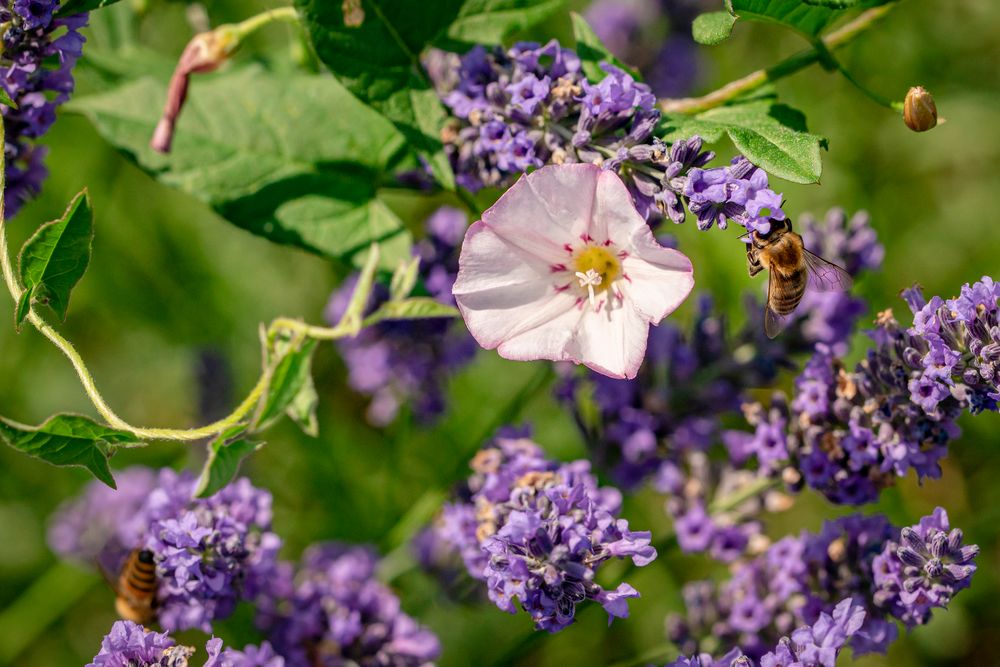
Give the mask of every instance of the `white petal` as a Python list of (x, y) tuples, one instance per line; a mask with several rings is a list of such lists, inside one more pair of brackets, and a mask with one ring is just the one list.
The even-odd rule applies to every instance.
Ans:
[(483, 215), (483, 222), (506, 240), (524, 250), (550, 263), (565, 262), (569, 255), (563, 247), (567, 244), (577, 244), (582, 236), (588, 232), (597, 187), (602, 171), (597, 165), (586, 164), (548, 166), (523, 176), (489, 209)]
[(597, 187), (590, 234), (598, 242), (609, 240), (620, 246), (626, 246), (634, 234), (641, 229), (649, 229), (645, 220), (637, 211), (631, 195), (619, 176), (612, 171), (601, 171)]
[(693, 268), (689, 259), (679, 251), (661, 246), (655, 241), (649, 228), (638, 230), (632, 239), (630, 255), (623, 260), (622, 269), (628, 280), (623, 281), (623, 288), (644, 318), (656, 325), (672, 312), (687, 298), (694, 286)]
[[(547, 323), (573, 309), (577, 297), (555, 291), (556, 283), (546, 263), (529, 254), (495, 233), (492, 228), (480, 222), (473, 225), (467, 234), (460, 257), (460, 269), (453, 290), (459, 308), (471, 333), (483, 348), (492, 349), (509, 339)], [(540, 353), (529, 358), (549, 358)]]
[(539, 316), (532, 318), (530, 327), (526, 327), (503, 342), (498, 348), (498, 352), (503, 358), (520, 361), (543, 359), (581, 363), (581, 354), (576, 340), (579, 334), (581, 320), (585, 318), (589, 307), (585, 304), (583, 310), (579, 306), (575, 297), (560, 293), (556, 299), (541, 307)]
[(610, 309), (604, 308), (597, 312), (588, 308), (576, 341), (581, 363), (598, 372), (616, 378), (634, 378), (642, 364), (647, 344), (649, 322), (636, 308), (627, 295), (623, 302)]

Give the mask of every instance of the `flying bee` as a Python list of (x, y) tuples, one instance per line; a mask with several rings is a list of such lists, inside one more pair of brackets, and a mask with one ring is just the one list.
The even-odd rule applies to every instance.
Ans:
[(753, 277), (766, 268), (769, 272), (769, 282), (764, 324), (766, 335), (772, 339), (786, 326), (789, 316), (801, 302), (808, 284), (818, 291), (844, 291), (850, 288), (853, 280), (844, 269), (823, 259), (806, 249), (801, 236), (793, 230), (789, 220), (771, 220), (770, 232), (764, 235), (754, 230), (740, 238), (747, 243), (746, 251), (749, 276)]
[(153, 551), (137, 548), (130, 551), (119, 569), (117, 577), (111, 574), (117, 570), (108, 568), (104, 562), (100, 563), (102, 572), (117, 595), (115, 606), (117, 612), (121, 618), (146, 626), (156, 618), (156, 596), (158, 586)]

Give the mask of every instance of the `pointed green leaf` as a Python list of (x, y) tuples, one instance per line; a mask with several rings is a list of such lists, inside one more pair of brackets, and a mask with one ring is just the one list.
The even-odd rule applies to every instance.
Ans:
[(234, 479), (244, 458), (264, 445), (260, 442), (255, 442), (239, 437), (246, 429), (246, 425), (240, 425), (220, 435), (208, 445), (208, 457), (199, 476), (194, 493), (196, 497), (204, 498), (215, 494)]
[(729, 38), (736, 20), (735, 16), (726, 11), (702, 13), (694, 21), (692, 27), (692, 34), (695, 41), (705, 45), (714, 45), (719, 44)]
[(510, 37), (543, 21), (562, 9), (566, 5), (566, 0), (465, 0), (456, 18), (447, 29), (447, 37), (456, 42), (468, 44), (501, 44)]
[(0, 104), (2, 104), (15, 109), (17, 108), (17, 104), (10, 97), (6, 90), (0, 87)]
[(399, 217), (381, 200), (378, 183), (388, 179), (407, 142), (389, 122), (356, 99), (332, 77), (306, 74), (278, 75), (256, 66), (195, 78), (178, 125), (171, 154), (164, 155), (151, 150), (149, 142), (160, 115), (166, 91), (166, 83), (146, 77), (103, 94), (75, 98), (66, 106), (91, 118), (100, 133), (160, 181), (203, 200), (232, 223), (275, 242), (292, 245), (331, 257), (352, 261), (375, 240), (394, 252), (383, 253), (383, 268), (393, 271), (398, 261), (409, 257), (409, 235)]
[(95, 10), (117, 3), (120, 0), (65, 0), (56, 12), (56, 17), (65, 17)]
[(419, 58), (422, 52), (435, 37), (443, 32), (456, 16), (462, 0), (438, 0), (432, 3), (413, 2), (409, 0), (363, 0), (361, 5), (365, 18), (359, 26), (345, 20), (343, 3), (326, 0), (297, 0), (296, 5), (300, 10), (318, 56), (350, 91), (363, 102), (377, 109), (405, 135), (409, 144), (428, 160), (435, 175), (442, 187), (453, 188), (454, 182), (439, 133), (446, 114), (423, 71)]
[(828, 7), (838, 9), (844, 9), (852, 7), (859, 4), (860, 0), (802, 0), (803, 3), (810, 5)]
[(694, 116), (670, 115), (661, 123), (664, 140), (672, 141), (698, 134), (710, 143), (719, 139), (723, 133), (727, 133), (735, 145), (749, 160), (772, 175), (797, 183), (814, 183), (819, 181), (822, 172), (821, 149), (825, 144), (825, 139), (806, 130), (804, 119), (801, 113), (785, 105), (775, 103), (771, 100), (763, 99), (716, 108)]
[(830, 8), (807, 4), (800, 0), (731, 0), (732, 8), (738, 18), (775, 22), (799, 31), (808, 37), (813, 37), (817, 35), (832, 22), (837, 15), (837, 11)]
[(139, 444), (139, 440), (130, 433), (109, 428), (83, 416), (63, 414), (51, 417), (38, 427), (26, 426), (0, 417), (0, 437), (8, 446), (57, 466), (77, 466), (86, 468), (98, 479), (112, 488), (116, 488), (108, 462), (109, 457), (117, 447)]
[(798, 31), (810, 39), (816, 37), (835, 21), (845, 14), (845, 11), (856, 7), (872, 7), (886, 4), (896, 0), (728, 0), (735, 17), (778, 23)]
[[(75, 197), (61, 218), (42, 225), (22, 248), (19, 258), (20, 279), (26, 291), (30, 292), (33, 300), (48, 304), (61, 320), (65, 319), (71, 291), (84, 274), (90, 261), (93, 232), (93, 217), (87, 191), (84, 190)], [(23, 305), (19, 303), (18, 314), (22, 311)]]
[(391, 280), (390, 287), (390, 300), (397, 301), (409, 296), (413, 290), (417, 281), (420, 261), (420, 257), (414, 257), (407, 262), (401, 262), (394, 273)]
[(262, 406), (255, 422), (259, 427), (263, 427), (286, 411), (300, 393), (311, 378), (311, 358), (317, 344), (316, 340), (308, 339), (293, 347), (282, 354), (275, 355), (277, 362), (273, 367), (269, 384), (262, 401)]
[(367, 318), (364, 322), (365, 326), (385, 320), (433, 318), (448, 317), (459, 317), (460, 313), (455, 307), (441, 303), (429, 297), (414, 297), (399, 301), (390, 301), (385, 303)]
[(595, 82), (604, 78), (608, 74), (599, 67), (601, 62), (608, 62), (626, 71), (637, 80), (641, 79), (638, 73), (615, 57), (600, 40), (587, 21), (578, 13), (572, 11), (571, 16), (577, 53), (581, 60), (581, 65), (584, 73), (590, 81)]
[(318, 421), (316, 413), (319, 401), (319, 397), (311, 373), (311, 358), (306, 362), (309, 367), (306, 373), (306, 379), (300, 390), (286, 409), (286, 415), (296, 423), (305, 434), (315, 438), (319, 435)]
[(32, 290), (25, 289), (19, 298), (15, 313), (15, 326), (18, 331), (30, 312), (31, 304), (33, 296)]

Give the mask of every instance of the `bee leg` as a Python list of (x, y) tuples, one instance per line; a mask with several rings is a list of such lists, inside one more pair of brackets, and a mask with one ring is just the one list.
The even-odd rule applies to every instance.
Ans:
[(747, 250), (747, 263), (748, 273), (751, 278), (754, 277), (763, 270), (763, 267), (753, 248), (749, 247)]

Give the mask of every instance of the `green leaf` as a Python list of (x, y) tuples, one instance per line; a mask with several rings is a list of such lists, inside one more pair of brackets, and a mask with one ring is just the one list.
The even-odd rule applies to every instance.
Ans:
[(275, 362), (267, 390), (262, 400), (261, 408), (254, 422), (261, 428), (285, 412), (311, 379), (311, 359), (317, 344), (316, 340), (308, 339), (296, 345), (292, 345), (286, 350), (279, 350), (274, 356)]
[(377, 187), (407, 149), (405, 140), (389, 122), (356, 99), (333, 77), (303, 74), (274, 74), (256, 66), (195, 78), (170, 153), (164, 156), (148, 147), (166, 95), (166, 84), (153, 79), (142, 79), (102, 94), (74, 98), (67, 107), (91, 118), (101, 134), (159, 180), (205, 201), (230, 222), (274, 242), (296, 246), (333, 258), (353, 260), (374, 241), (382, 243), (384, 268), (392, 271), (400, 259), (409, 258), (409, 234), (398, 217), (383, 203)]
[(804, 119), (801, 113), (787, 106), (775, 103), (771, 100), (757, 100), (713, 109), (692, 117), (677, 115), (668, 116), (661, 124), (666, 142), (698, 134), (709, 143), (719, 140), (723, 133), (727, 133), (736, 147), (752, 162), (772, 175), (797, 183), (814, 183), (819, 181), (822, 171), (820, 148), (825, 145), (825, 139), (806, 131)]
[[(32, 300), (49, 305), (61, 320), (65, 320), (71, 291), (83, 276), (90, 261), (93, 232), (93, 216), (87, 191), (84, 190), (75, 197), (61, 218), (44, 224), (29, 238), (22, 248), (19, 257), (19, 269), (21, 282)], [(19, 325), (28, 314), (23, 303), (18, 303), (18, 323)]]
[(117, 447), (139, 444), (138, 440), (130, 433), (109, 428), (83, 416), (62, 414), (51, 417), (38, 427), (26, 426), (0, 417), (0, 438), (9, 446), (31, 456), (57, 466), (76, 466), (86, 468), (98, 479), (112, 488), (116, 487), (108, 462), (109, 457)]
[(445, 317), (457, 317), (461, 314), (455, 307), (443, 304), (429, 297), (414, 297), (399, 301), (390, 301), (385, 303), (363, 321), (366, 326), (385, 320), (434, 318)]
[(16, 306), (15, 315), (15, 326), (18, 331), (30, 312), (33, 294), (31, 290), (25, 289), (22, 293)]
[(829, 7), (837, 9), (844, 9), (852, 7), (859, 4), (860, 0), (802, 0), (803, 4), (818, 6)]
[(405, 135), (409, 143), (427, 160), (442, 187), (454, 189), (454, 180), (440, 141), (440, 130), (446, 114), (419, 63), (420, 54), (457, 16), (463, 0), (436, 0), (430, 3), (407, 0), (362, 0), (365, 20), (358, 26), (345, 24), (343, 3), (330, 0), (296, 0), (318, 56), (350, 91), (363, 102), (379, 110)]
[(808, 37), (815, 37), (838, 16), (839, 11), (830, 7), (808, 4), (800, 0), (731, 0), (732, 9), (738, 18), (776, 22), (785, 25), (802, 33)]
[(0, 104), (2, 104), (15, 109), (17, 108), (17, 104), (10, 97), (6, 90), (0, 87)]
[(116, 3), (120, 0), (65, 0), (54, 14), (58, 17), (63, 17), (72, 16), (80, 13), (87, 12), (106, 7)]
[(705, 45), (715, 45), (723, 42), (729, 37), (737, 18), (727, 11), (717, 11), (700, 14), (694, 21), (692, 27), (692, 34), (695, 41)]
[(409, 262), (401, 262), (398, 266), (392, 277), (390, 285), (390, 300), (397, 301), (409, 296), (415, 287), (418, 276), (420, 257), (413, 257)]
[(311, 373), (311, 357), (307, 362), (309, 366), (304, 384), (286, 409), (286, 415), (296, 423), (305, 434), (315, 438), (319, 435), (318, 421), (316, 413), (319, 401), (319, 397)]
[(465, 0), (457, 16), (447, 30), (447, 37), (451, 40), (464, 44), (500, 44), (515, 34), (525, 30), (549, 18), (564, 7), (566, 0)]
[(598, 66), (602, 62), (608, 62), (626, 71), (637, 80), (641, 79), (638, 73), (615, 57), (603, 44), (586, 20), (578, 13), (572, 11), (571, 16), (577, 53), (580, 57), (583, 71), (587, 78), (593, 82), (600, 81), (608, 74)]
[(199, 476), (194, 493), (196, 497), (204, 498), (215, 494), (234, 479), (244, 458), (261, 447), (263, 443), (251, 441), (240, 437), (246, 429), (246, 425), (239, 425), (220, 435), (208, 445), (208, 457)]

